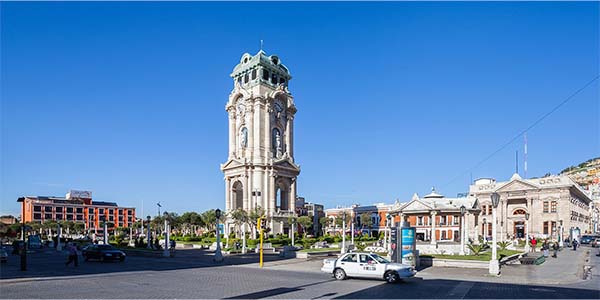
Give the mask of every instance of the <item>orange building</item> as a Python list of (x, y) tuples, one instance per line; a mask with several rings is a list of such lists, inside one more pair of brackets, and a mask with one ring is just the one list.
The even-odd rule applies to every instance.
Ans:
[(38, 222), (43, 223), (47, 221), (66, 221), (81, 222), (85, 224), (86, 229), (97, 228), (101, 228), (103, 219), (117, 227), (128, 227), (135, 222), (135, 208), (129, 207), (119, 207), (115, 202), (93, 201), (91, 191), (77, 191), (71, 190), (65, 197), (45, 196), (28, 196), (18, 198), (17, 202), (22, 203), (21, 208), (21, 216), (25, 222)]

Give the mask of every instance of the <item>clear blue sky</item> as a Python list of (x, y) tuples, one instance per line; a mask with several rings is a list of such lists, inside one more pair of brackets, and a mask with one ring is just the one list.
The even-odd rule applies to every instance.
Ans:
[[(94, 198), (140, 208), (143, 200), (146, 214), (156, 211), (155, 202), (160, 201), (166, 210), (179, 212), (224, 207), (224, 184), (219, 165), (227, 160), (227, 118), (224, 107), (233, 85), (229, 74), (244, 52), (256, 53), (263, 38), (267, 54), (278, 54), (294, 76), (290, 84), (298, 109), (296, 120), (296, 161), (302, 166), (297, 193), (310, 201), (331, 206), (408, 200), (413, 193), (427, 194), (432, 185), (448, 197), (467, 190), (471, 174), (466, 171), (543, 115), (599, 73), (599, 2), (573, 3), (244, 3), (1, 3), (1, 172), (0, 213), (18, 213), (17, 197), (25, 195), (63, 195), (70, 189), (92, 189)], [(529, 132), (529, 176), (541, 176), (600, 155), (599, 85), (597, 81)], [(524, 152), (521, 138), (471, 172), (473, 177), (509, 178), (514, 171), (515, 151)]]

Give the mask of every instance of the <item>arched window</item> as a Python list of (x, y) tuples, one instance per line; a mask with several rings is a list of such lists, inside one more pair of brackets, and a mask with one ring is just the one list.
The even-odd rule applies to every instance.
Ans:
[(524, 215), (526, 214), (525, 210), (521, 209), (518, 209), (514, 211), (513, 214), (514, 215)]

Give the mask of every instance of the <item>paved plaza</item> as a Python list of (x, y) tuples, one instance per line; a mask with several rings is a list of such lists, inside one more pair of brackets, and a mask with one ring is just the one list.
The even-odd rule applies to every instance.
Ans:
[[(566, 249), (560, 252), (558, 259), (551, 259), (539, 266), (507, 266), (502, 269), (502, 277), (487, 276), (486, 270), (447, 268), (426, 268), (420, 271), (416, 277), (397, 284), (387, 284), (382, 281), (355, 279), (336, 281), (328, 274), (320, 273), (321, 260), (283, 259), (275, 255), (266, 255), (265, 268), (259, 269), (257, 254), (227, 256), (224, 263), (216, 265), (212, 262), (212, 253), (204, 250), (180, 250), (174, 259), (130, 257), (123, 263), (81, 262), (79, 267), (65, 267), (66, 254), (49, 250), (30, 253), (28, 271), (20, 272), (18, 256), (11, 256), (9, 262), (1, 266), (0, 297), (5, 298), (258, 298), (471, 298), (600, 298), (600, 279), (597, 274), (600, 258), (594, 255), (599, 250), (585, 247), (577, 251)], [(583, 280), (582, 267), (587, 264), (595, 267), (588, 280)], [(587, 250), (595, 251), (588, 254)]]

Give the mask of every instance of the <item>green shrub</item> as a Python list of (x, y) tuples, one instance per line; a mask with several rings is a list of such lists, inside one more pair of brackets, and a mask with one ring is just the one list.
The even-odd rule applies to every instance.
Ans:
[(511, 243), (512, 242), (506, 241), (500, 241), (502, 242), (498, 242), (497, 244), (501, 251), (502, 250), (506, 250), (509, 245), (510, 247)]
[(485, 244), (476, 244), (470, 243), (472, 244), (468, 244), (468, 248), (471, 250), (472, 254), (477, 256), (481, 254), (484, 250), (486, 246)]

